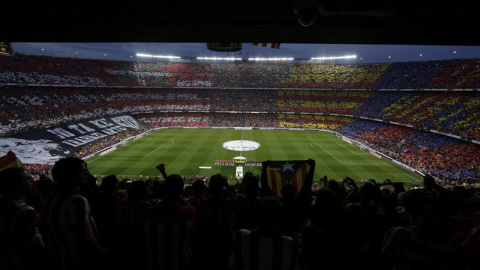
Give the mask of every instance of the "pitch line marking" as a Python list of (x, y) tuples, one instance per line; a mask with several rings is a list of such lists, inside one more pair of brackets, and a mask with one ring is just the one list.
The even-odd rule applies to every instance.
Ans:
[(149, 141), (147, 140), (149, 139), (146, 140), (135, 145), (130, 148), (130, 150), (135, 148)]
[(348, 151), (355, 155), (364, 154), (368, 155), (368, 154), (362, 151), (355, 151), (355, 152), (342, 145), (341, 143), (335, 142), (335, 143), (343, 148)]
[(411, 178), (415, 180), (417, 180), (416, 178), (402, 171), (398, 168), (390, 164), (385, 161), (383, 161), (385, 164), (397, 170)]
[(320, 145), (313, 140), (308, 136), (306, 137), (315, 145), (320, 148), (329, 155), (337, 161), (338, 163), (348, 165), (356, 165), (354, 164), (363, 165), (385, 165), (385, 163), (368, 163), (350, 162), (345, 162), (341, 161), (338, 159), (333, 155), (325, 149)]
[(381, 159), (382, 163), (358, 163), (342, 162), (340, 161), (331, 154), (321, 146), (310, 138), (311, 137), (307, 136), (308, 139), (314, 143), (312, 144), (314, 144), (319, 147), (338, 162), (342, 164), (349, 164), (354, 165), (352, 164), (366, 165), (375, 164), (382, 165), (387, 165), (395, 169), (409, 177), (415, 180), (417, 180), (416, 178), (410, 175), (396, 167)]
[[(109, 154), (111, 153), (108, 153), (104, 155), (97, 155), (88, 160), (87, 163), (88, 164), (95, 161), (100, 159)], [(129, 149), (130, 150), (134, 148), (147, 142), (149, 140), (146, 140), (134, 146)], [(108, 158), (111, 159), (119, 159), (117, 160), (126, 159), (131, 159), (129, 158)], [(117, 148), (116, 150), (118, 150)]]
[(97, 160), (101, 158), (103, 156), (98, 155), (96, 156), (95, 156), (91, 158), (86, 161), (87, 163), (88, 164)]
[[(170, 139), (164, 143), (160, 145), (156, 148), (147, 154), (148, 155), (143, 156), (141, 160), (143, 160), (143, 159), (151, 154), (157, 150), (161, 148), (168, 147), (174, 144), (174, 139), (181, 134), (177, 134), (177, 135)], [(167, 144), (168, 142), (168, 146)]]

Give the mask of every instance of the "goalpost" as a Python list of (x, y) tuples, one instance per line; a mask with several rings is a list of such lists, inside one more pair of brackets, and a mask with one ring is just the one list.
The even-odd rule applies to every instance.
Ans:
[(151, 133), (151, 129), (140, 134), (127, 138), (123, 140), (119, 143), (117, 144), (120, 146), (125, 146), (130, 143), (142, 138), (146, 135), (149, 135)]
[(352, 141), (352, 144), (357, 147), (361, 150), (365, 150), (367, 149), (365, 145), (362, 144), (355, 141)]
[(123, 140), (122, 144), (123, 142), (123, 145), (126, 145), (130, 143), (135, 141), (136, 139), (135, 137), (132, 137), (128, 138), (124, 140)]
[(134, 141), (134, 138), (132, 137), (125, 139), (121, 141), (116, 144), (117, 147), (123, 147), (130, 143)]

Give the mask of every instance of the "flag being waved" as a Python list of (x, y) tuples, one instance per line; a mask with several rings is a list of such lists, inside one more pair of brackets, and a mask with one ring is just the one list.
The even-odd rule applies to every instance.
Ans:
[(165, 179), (166, 179), (168, 175), (167, 174), (165, 168), (165, 164), (163, 163), (161, 163), (156, 166), (156, 167), (161, 173), (164, 178)]
[(296, 160), (274, 161), (264, 161), (262, 168), (262, 185), (266, 183), (274, 195), (280, 197), (282, 187), (286, 184), (290, 184), (294, 186), (295, 195), (297, 197), (305, 184), (305, 188), (311, 188), (313, 180), (315, 165), (315, 161), (311, 159), (307, 160)]
[(2, 171), (8, 168), (13, 167), (18, 167), (25, 168), (25, 167), (22, 162), (18, 159), (14, 153), (10, 150), (5, 156), (1, 157), (0, 158), (0, 171)]

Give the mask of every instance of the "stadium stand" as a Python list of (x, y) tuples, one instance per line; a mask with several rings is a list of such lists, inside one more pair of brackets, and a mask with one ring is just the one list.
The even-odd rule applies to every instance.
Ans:
[[(84, 123), (91, 121), (97, 126), (108, 127), (109, 136), (87, 137), (70, 142), (80, 144), (80, 156), (90, 156), (125, 139), (135, 138), (148, 128), (179, 126), (226, 127), (241, 126), (275, 128), (324, 128), (378, 150), (426, 173), (421, 189), (408, 189), (390, 182), (365, 181), (358, 185), (347, 178), (341, 181), (322, 177), (320, 186), (306, 187), (306, 204), (281, 204), (254, 183), (248, 196), (244, 184), (216, 189), (207, 176), (201, 178), (205, 186), (200, 199), (222, 203), (218, 198), (234, 193), (234, 215), (219, 215), (209, 224), (221, 224), (223, 230), (208, 228), (210, 240), (230, 226), (237, 232), (232, 240), (234, 245), (218, 251), (229, 255), (228, 269), (376, 269), (469, 270), (480, 269), (479, 228), (479, 84), (478, 59), (464, 59), (380, 64), (376, 65), (254, 64), (127, 62), (17, 55), (0, 58), (0, 139), (4, 142), (45, 135), (47, 129), (68, 139), (69, 133), (59, 127), (67, 124), (80, 131), (96, 130)], [(294, 14), (290, 2), (265, 3), (250, 1), (229, 5), (209, 5), (200, 1), (188, 3), (172, 1), (146, 5), (97, 3), (93, 11), (89, 5), (51, 5), (43, 11), (44, 3), (32, 2), (15, 8), (12, 1), (3, 3), (2, 36), (5, 40), (48, 40), (57, 33), (56, 39), (94, 41), (115, 37), (127, 40), (156, 36), (172, 41), (230, 39), (240, 40), (295, 42), (386, 44), (393, 42), (408, 44), (478, 44), (478, 3), (463, 1), (432, 4), (428, 1), (300, 1), (295, 1)], [(42, 190), (41, 181), (32, 181), (33, 189), (28, 193), (30, 177), (22, 172), (21, 178), (0, 177), (0, 266), (15, 269), (174, 269), (196, 270), (222, 257), (225, 267), (226, 257), (201, 247), (209, 247), (195, 232), (196, 213), (188, 203), (192, 194), (187, 183), (199, 180), (199, 176), (174, 177), (175, 182), (147, 178), (144, 182), (122, 179), (117, 195), (128, 193), (118, 212), (109, 212), (123, 221), (109, 233), (118, 236), (114, 249), (96, 241), (105, 237), (90, 214), (89, 192), (97, 188), (86, 166), (77, 158), (72, 167), (62, 159), (54, 164), (26, 164), (31, 174), (43, 174), (55, 165), (54, 186)], [(304, 13), (310, 8), (321, 10), (319, 23), (305, 28)], [(289, 231), (287, 213), (296, 213), (303, 226)], [(238, 208), (248, 217), (249, 227), (240, 221)], [(66, 151), (50, 145), (54, 152), (66, 155)], [(142, 190), (133, 191), (139, 182)]]
[[(431, 61), (362, 65), (282, 64), (241, 63), (237, 64), (149, 62), (130, 62), (19, 55), (0, 58), (0, 82), (2, 86), (0, 109), (1, 119), (0, 133), (3, 137), (14, 136), (30, 131), (102, 117), (113, 117), (124, 114), (131, 115), (150, 128), (169, 127), (250, 127), (328, 129), (357, 139), (379, 151), (389, 153), (411, 166), (448, 182), (461, 180), (469, 182), (479, 179), (479, 164), (476, 156), (467, 153), (478, 150), (480, 135), (480, 97), (477, 91), (480, 82), (476, 65), (479, 59)], [(90, 143), (76, 153), (86, 157), (135, 134), (130, 131)], [(410, 149), (408, 144), (416, 134), (427, 134), (429, 143), (421, 140), (421, 149)], [(442, 158), (432, 158), (443, 154), (447, 151), (455, 151), (457, 162), (449, 162), (447, 167)], [(428, 158), (432, 164), (427, 165), (423, 160)], [(438, 143), (435, 147), (430, 146), (431, 141)], [(31, 168), (42, 166), (34, 163)], [(458, 149), (470, 149), (463, 153)]]

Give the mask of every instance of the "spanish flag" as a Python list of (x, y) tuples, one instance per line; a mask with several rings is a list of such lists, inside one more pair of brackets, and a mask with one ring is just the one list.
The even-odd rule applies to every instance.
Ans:
[(262, 168), (262, 177), (266, 178), (266, 180), (272, 192), (276, 196), (281, 197), (281, 190), (284, 185), (288, 183), (293, 185), (295, 189), (295, 196), (297, 196), (305, 183), (308, 183), (311, 187), (315, 165), (315, 161), (310, 159), (308, 160), (297, 160), (275, 161), (264, 161)]
[(12, 151), (9, 151), (5, 156), (1, 157), (0, 158), (0, 171), (2, 171), (8, 168), (13, 167), (18, 167), (25, 168), (25, 166), (23, 164), (16, 156)]

